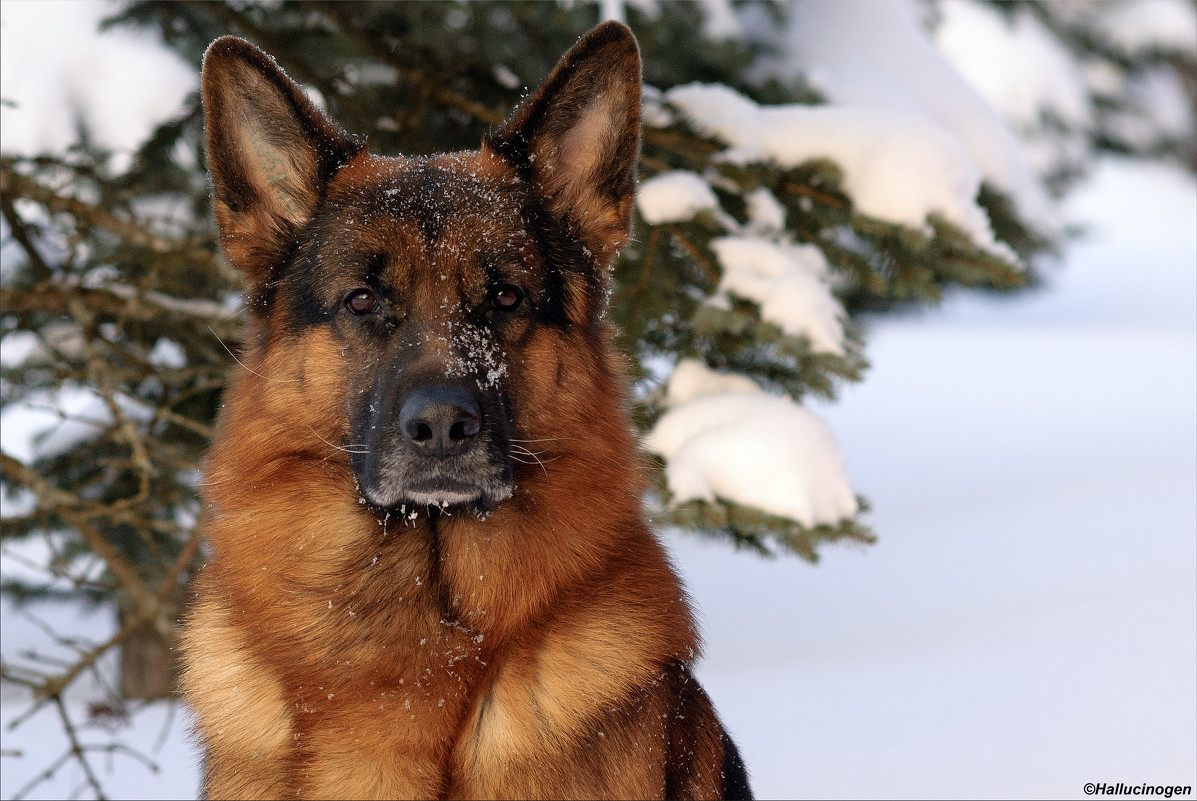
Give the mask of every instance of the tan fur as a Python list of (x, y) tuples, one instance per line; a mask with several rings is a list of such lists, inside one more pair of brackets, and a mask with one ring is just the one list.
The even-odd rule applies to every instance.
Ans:
[[(392, 369), (389, 352), (410, 360), (405, 370), (451, 373), (463, 355), (455, 335), (469, 325), (461, 307), (485, 302), (488, 278), (475, 259), (480, 243), (509, 252), (504, 270), (533, 296), (549, 293), (548, 269), (515, 200), (527, 191), (527, 169), (499, 136), (480, 151), (419, 161), (375, 157), (341, 142), (342, 161), (326, 172), (291, 152), (311, 145), (284, 137), (268, 155), (294, 167), (286, 182), (299, 211), (267, 196), (276, 183), (260, 152), (241, 164), (251, 132), (225, 130), (247, 124), (243, 109), (222, 98), (266, 92), (251, 125), (275, 124), (285, 105), (299, 115), (314, 113), (249, 45), (218, 41), (204, 68), (213, 183), (232, 198), (218, 218), (227, 255), (246, 272), (254, 298), (250, 347), (226, 396), (219, 436), (209, 456), (204, 487), (212, 558), (199, 582), (184, 636), (185, 689), (207, 757), (208, 797), (411, 798), (722, 797), (725, 740), (709, 701), (688, 673), (699, 646), (686, 598), (662, 548), (642, 519), (640, 465), (625, 414), (623, 364), (601, 319), (605, 266), (627, 232), (632, 179), (626, 128), (638, 113), (638, 60), (625, 71), (626, 97), (563, 112), (551, 92), (580, 92), (587, 48), (636, 55), (631, 35), (605, 25), (571, 53), (546, 84), (545, 119), (564, 114), (562, 123), (512, 122), (536, 146), (556, 155), (529, 169), (548, 205), (580, 240), (596, 245), (562, 283), (567, 320), (551, 325), (515, 315), (499, 329), (514, 441), (532, 443), (538, 459), (515, 462), (514, 492), (482, 517), (465, 510), (379, 511), (362, 502), (349, 455), (350, 407)], [(401, 347), (362, 338), (344, 312), (330, 322), (302, 322), (286, 266), (269, 260), (309, 221), (344, 238), (314, 261), (321, 275), (307, 306), (351, 292), (361, 281), (361, 253), (379, 254), (379, 272), (413, 345)], [(385, 187), (447, 175), (450, 209), (436, 225), (388, 202)], [(325, 136), (344, 137), (328, 122), (313, 126)], [(301, 239), (296, 259), (322, 242)]]

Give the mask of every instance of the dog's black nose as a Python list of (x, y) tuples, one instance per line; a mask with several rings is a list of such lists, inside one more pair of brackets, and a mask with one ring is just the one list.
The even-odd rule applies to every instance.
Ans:
[(461, 388), (448, 386), (420, 387), (410, 393), (404, 401), (400, 411), (399, 422), (402, 433), (415, 448), (429, 456), (442, 457), (459, 453), (467, 449), (481, 429), (481, 415), (477, 404), (467, 391)]

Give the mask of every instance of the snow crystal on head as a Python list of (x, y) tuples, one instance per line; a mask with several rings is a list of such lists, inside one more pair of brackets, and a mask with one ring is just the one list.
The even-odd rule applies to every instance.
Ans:
[(450, 321), (448, 325), (449, 333), (449, 340), (455, 347), (445, 363), (445, 377), (461, 377), (476, 375), (479, 389), (485, 389), (497, 386), (501, 378), (507, 374), (506, 353), (500, 349), (488, 329), (470, 324)]

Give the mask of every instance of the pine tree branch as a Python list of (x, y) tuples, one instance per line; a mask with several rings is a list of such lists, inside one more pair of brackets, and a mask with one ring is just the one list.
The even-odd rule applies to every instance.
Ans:
[(81, 674), (95, 665), (99, 658), (122, 642), (141, 626), (154, 621), (154, 615), (144, 612), (142, 614), (130, 616), (116, 633), (106, 641), (88, 650), (64, 673), (59, 676), (50, 677), (34, 690), (35, 694), (47, 699), (59, 698), (66, 689)]
[(181, 299), (153, 290), (142, 290), (122, 284), (108, 284), (100, 288), (87, 288), (67, 282), (42, 283), (29, 289), (16, 287), (0, 289), (0, 306), (7, 313), (49, 312), (55, 314), (71, 313), (72, 301), (80, 301), (91, 313), (126, 317), (144, 322), (160, 321), (164, 311), (183, 315), (211, 325), (220, 326), (230, 335), (240, 328), (240, 321), (233, 318), (228, 309), (213, 301)]
[(165, 602), (173, 591), (179, 586), (190, 564), (198, 552), (203, 539), (200, 526), (192, 527), (187, 542), (170, 568), (158, 591), (158, 596), (161, 601)]
[(80, 744), (74, 724), (70, 719), (63, 701), (60, 695), (55, 697), (54, 703), (64, 730), (68, 737), (72, 757), (77, 760), (85, 774), (87, 782), (96, 794), (97, 799), (106, 799), (103, 789), (91, 768), (84, 751)]
[(789, 192), (807, 197), (836, 209), (845, 209), (846, 205), (838, 199), (828, 194), (821, 192), (810, 187), (793, 181), (785, 181), (783, 185), (785, 190)]
[[(0, 676), (6, 681), (28, 688), (37, 700), (27, 709), (10, 721), (6, 727), (10, 732), (16, 729), (48, 704), (60, 702), (65, 691), (83, 672), (94, 667), (100, 658), (125, 640), (141, 626), (153, 620), (153, 616), (145, 611), (139, 615), (130, 616), (116, 633), (107, 640), (87, 650), (62, 674), (47, 677), (39, 673), (9, 666), (0, 666)], [(56, 769), (52, 767), (45, 775), (45, 779), (49, 778)], [(14, 671), (21, 671), (30, 675), (22, 675)]]
[[(82, 324), (86, 333), (85, 341), (89, 379), (98, 391), (108, 410), (117, 429), (123, 436), (130, 448), (132, 465), (135, 469), (138, 477), (138, 490), (136, 494), (112, 505), (118, 508), (126, 508), (140, 504), (149, 496), (150, 480), (153, 470), (143, 439), (116, 399), (109, 364), (95, 343), (95, 319), (78, 299), (71, 299), (70, 306), (74, 318)], [(152, 543), (152, 538), (145, 534), (146, 541)]]
[(21, 675), (20, 669), (0, 664), (0, 679), (30, 689), (37, 700), (27, 709), (9, 723), (6, 728), (12, 732), (42, 709), (51, 704), (55, 707), (69, 745), (68, 750), (18, 790), (13, 797), (19, 799), (53, 777), (62, 766), (73, 760), (79, 763), (86, 777), (86, 781), (98, 798), (104, 798), (103, 791), (87, 759), (87, 752), (122, 753), (143, 763), (156, 773), (159, 767), (145, 755), (120, 743), (111, 743), (103, 745), (83, 745), (78, 736), (78, 729), (70, 717), (64, 701), (64, 692), (84, 671), (94, 668), (99, 658), (120, 644), (143, 625), (153, 619), (152, 615), (144, 612), (126, 620), (118, 631), (106, 641), (86, 651), (62, 674), (42, 679)]
[(155, 420), (162, 420), (187, 429), (207, 440), (213, 439), (215, 431), (214, 427), (209, 426), (173, 412), (166, 408), (160, 406), (155, 413)]
[(44, 782), (50, 780), (61, 767), (71, 760), (73, 756), (72, 752), (69, 750), (61, 755), (49, 766), (40, 773), (34, 777), (18, 790), (13, 796), (14, 801), (19, 801), (25, 798), (28, 793)]
[(673, 237), (689, 254), (702, 269), (713, 287), (718, 285), (721, 272), (709, 262), (692, 242), (673, 225), (663, 226)]
[(21, 247), (28, 259), (34, 275), (37, 280), (46, 280), (52, 275), (51, 270), (30, 238), (27, 231), (28, 225), (15, 210), (12, 195), (6, 192), (0, 192), (0, 207), (4, 220), (8, 223), (12, 237)]
[(190, 243), (156, 235), (133, 223), (120, 219), (102, 207), (60, 194), (37, 181), (16, 172), (11, 161), (6, 159), (0, 166), (0, 194), (28, 198), (43, 205), (53, 213), (64, 212), (117, 235), (130, 244), (162, 254), (179, 254), (189, 260), (198, 262), (203, 267), (213, 271), (235, 284), (240, 283), (240, 275), (215, 254)]
[(641, 133), (642, 139), (645, 143), (664, 148), (688, 160), (706, 167), (709, 163), (710, 156), (723, 150), (723, 146), (710, 139), (695, 135), (689, 135), (670, 130), (648, 126), (644, 126)]
[(327, 18), (353, 39), (364, 50), (379, 61), (397, 70), (404, 80), (419, 87), (430, 98), (438, 103), (466, 114), (487, 125), (500, 125), (505, 119), (503, 113), (451, 90), (422, 71), (406, 62), (385, 45), (375, 32), (362, 30), (354, 22), (350, 14), (351, 4), (336, 2), (318, 2), (313, 4)]
[(114, 546), (109, 543), (103, 534), (90, 520), (91, 510), (98, 505), (103, 510), (110, 508), (102, 505), (85, 503), (76, 497), (53, 486), (39, 473), (6, 454), (0, 453), (0, 475), (32, 491), (42, 507), (57, 514), (69, 525), (77, 530), (87, 543), (88, 547), (104, 561), (120, 583), (122, 588), (132, 596), (137, 608), (147, 615), (156, 616), (161, 606), (156, 596), (141, 578), (135, 565), (128, 561)]
[[(647, 287), (654, 259), (655, 252), (658, 246), (663, 226), (652, 226), (645, 246), (641, 271), (637, 283), (624, 287), (613, 295), (613, 302), (628, 294), (636, 296)], [(634, 297), (634, 303), (638, 301), (638, 297)], [(633, 306), (633, 317), (636, 312)]]
[[(188, 0), (185, 4), (215, 17), (230, 29), (243, 34), (271, 52), (276, 59), (283, 61), (285, 54), (292, 53), (295, 48), (278, 36), (256, 24), (242, 13), (222, 0), (217, 2)], [(324, 86), (325, 80), (315, 73), (303, 62), (291, 58), (285, 60), (285, 67), (295, 80), (316, 87)], [(172, 3), (164, 3), (168, 8)]]

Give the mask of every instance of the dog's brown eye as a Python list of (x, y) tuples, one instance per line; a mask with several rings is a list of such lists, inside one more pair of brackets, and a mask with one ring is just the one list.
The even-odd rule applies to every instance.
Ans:
[(350, 294), (346, 300), (346, 306), (353, 314), (366, 314), (374, 310), (377, 306), (377, 299), (373, 292), (365, 289), (361, 289)]
[(518, 306), (523, 296), (522, 292), (516, 287), (509, 285), (505, 285), (498, 288), (494, 295), (493, 303), (496, 308), (507, 310), (511, 310)]

